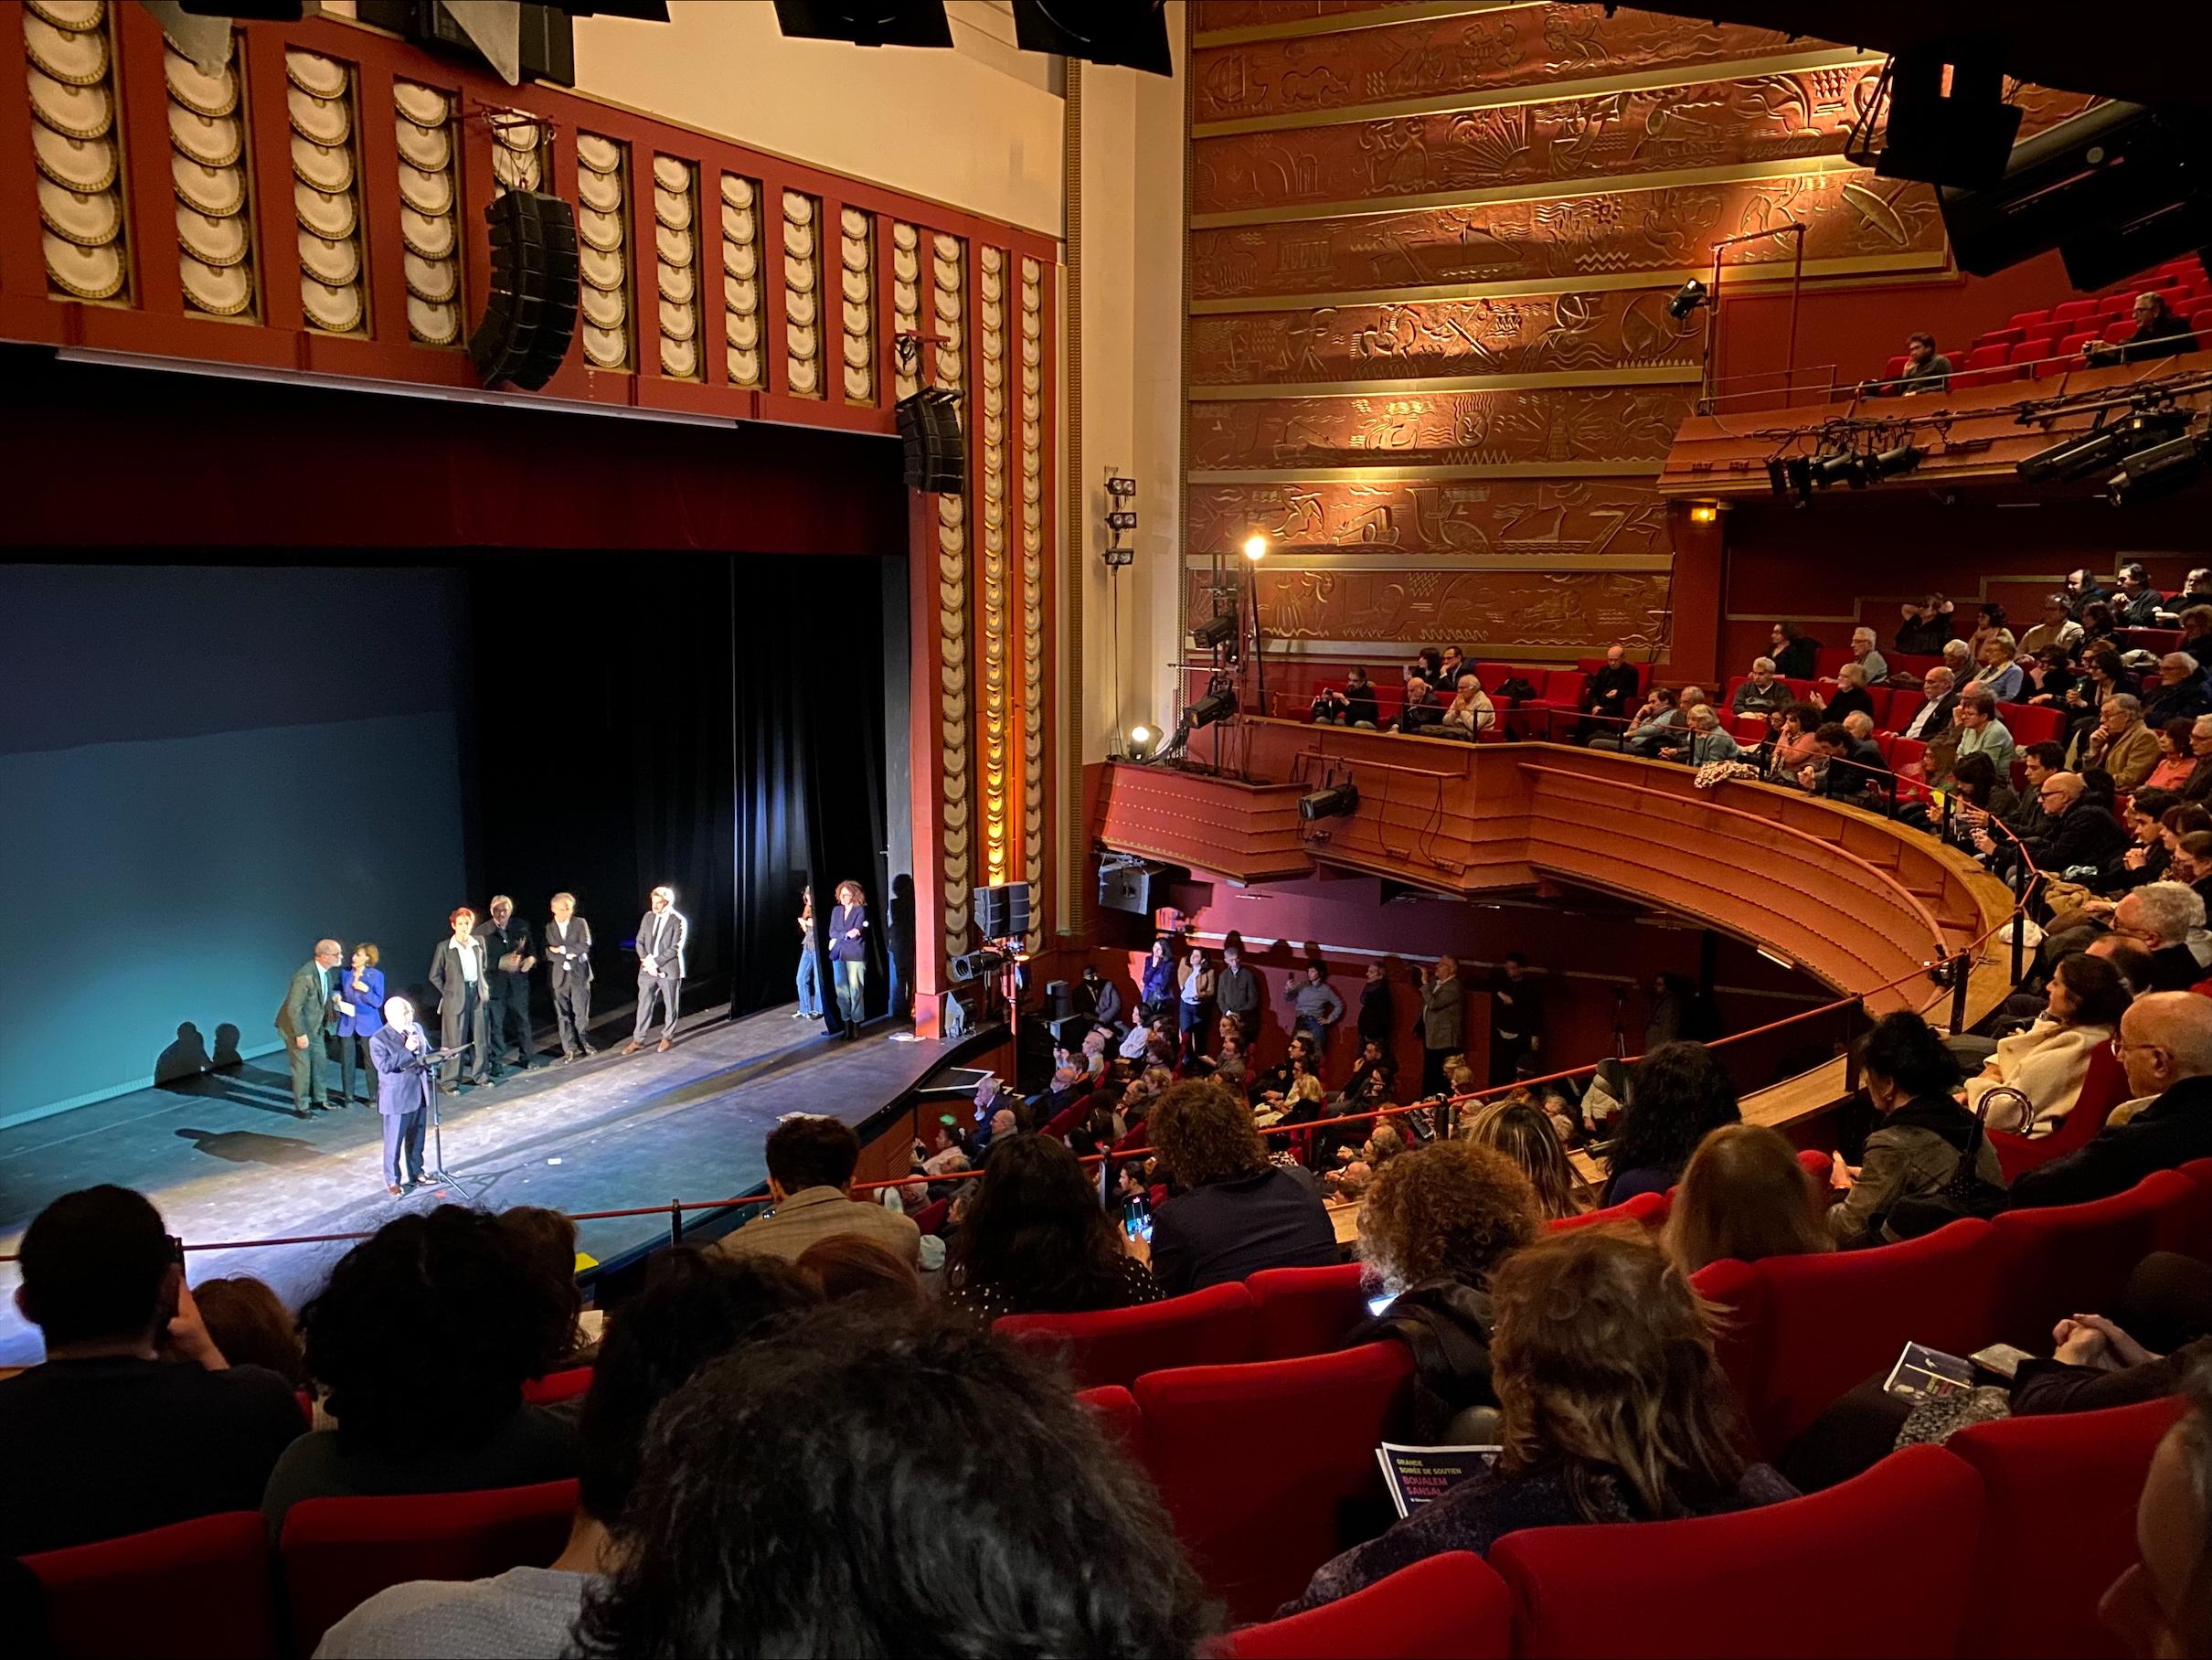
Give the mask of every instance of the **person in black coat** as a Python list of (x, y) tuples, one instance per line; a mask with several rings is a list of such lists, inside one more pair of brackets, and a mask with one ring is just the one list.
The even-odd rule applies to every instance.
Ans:
[(1416, 675), (1406, 682), (1405, 703), (1398, 720), (1398, 729), (1404, 733), (1415, 733), (1441, 722), (1445, 708), (1437, 701), (1428, 682)]
[(495, 1082), (505, 1074), (505, 1056), (510, 1032), (517, 1051), (516, 1070), (526, 1072), (532, 1064), (533, 1038), (529, 1005), (530, 974), (537, 961), (528, 924), (514, 917), (514, 901), (506, 895), (495, 895), (488, 905), (488, 918), (476, 928), (477, 937), (484, 945), (486, 986), (484, 1002), (489, 1076)]
[(1626, 729), (1627, 718), (1638, 706), (1639, 676), (1636, 667), (1626, 661), (1625, 648), (1616, 644), (1608, 648), (1605, 664), (1590, 676), (1583, 695), (1582, 712), (1591, 718), (1581, 722), (1577, 740), (1586, 742), (1591, 735), (1605, 735), (1619, 739)]
[(2173, 313), (2163, 295), (2154, 291), (2138, 293), (2132, 308), (2135, 332), (2126, 342), (2115, 344), (2095, 339), (2084, 344), (2083, 356), (2092, 367), (2103, 367), (2134, 362), (2194, 350), (2197, 343), (2189, 321)]
[[(2050, 824), (2045, 835), (2025, 839), (2021, 844), (2038, 870), (2058, 878), (2075, 867), (2102, 867), (2129, 846), (2129, 835), (2109, 810), (2082, 799), (2086, 786), (2079, 773), (2057, 772), (2045, 777), (2037, 797)], [(1974, 836), (1974, 846), (2000, 873), (2010, 867), (2016, 857), (2013, 842), (1999, 840), (1984, 830)]]
[(1811, 766), (1806, 769), (1800, 781), (1822, 798), (1861, 806), (1879, 806), (1892, 784), (1892, 774), (1877, 746), (1871, 741), (1855, 739), (1843, 725), (1832, 721), (1824, 724), (1815, 733), (1815, 746), (1828, 760), (1816, 775)]
[(2212, 1000), (2188, 992), (2151, 993), (2138, 998), (2122, 1016), (2117, 1047), (2132, 1095), (2156, 1097), (2123, 1123), (2107, 1125), (2085, 1147), (2023, 1173), (2011, 1184), (2010, 1207), (2015, 1208), (2079, 1204), (2123, 1194), (2149, 1175), (2212, 1155)]
[(1271, 1165), (1246, 1104), (1218, 1084), (1192, 1079), (1168, 1087), (1154, 1106), (1146, 1121), (1175, 1193), (1156, 1212), (1151, 1243), (1151, 1267), (1163, 1295), (1173, 1296), (1245, 1278), (1264, 1268), (1334, 1266), (1339, 1256), (1333, 1224), (1313, 1178), (1303, 1171)]
[(1776, 674), (1785, 679), (1809, 679), (1813, 677), (1820, 642), (1812, 636), (1802, 634), (1791, 622), (1780, 622), (1772, 627), (1770, 654), (1774, 661)]
[(1360, 993), (1355, 1028), (1363, 1040), (1377, 1043), (1387, 1055), (1395, 1036), (1394, 995), (1383, 965), (1372, 961), (1366, 969), (1366, 977)]

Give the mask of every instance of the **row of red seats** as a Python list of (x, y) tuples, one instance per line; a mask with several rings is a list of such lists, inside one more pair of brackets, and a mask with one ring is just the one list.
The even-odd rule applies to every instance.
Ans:
[(1752, 1512), (1684, 1521), (1526, 1530), (1500, 1539), (1487, 1562), (1467, 1552), (1431, 1558), (1333, 1605), (1233, 1633), (1223, 1650), (1236, 1660), (1287, 1660), (1321, 1654), (1366, 1660), (1449, 1657), (1643, 1655), (1670, 1657), (2102, 1655), (2119, 1651), (2096, 1617), (2100, 1595), (2135, 1559), (2136, 1503), (2154, 1450), (2180, 1412), (2177, 1400), (2077, 1416), (2010, 1420), (1967, 1428), (1941, 1449), (1917, 1445), (1891, 1455), (1863, 1476), (1816, 1495)]
[[(2212, 282), (2200, 261), (2192, 255), (2131, 281), (2122, 292), (2066, 301), (2050, 307), (2014, 314), (2004, 327), (1986, 330), (1973, 339), (1962, 359), (1956, 359), (1949, 385), (1954, 389), (2059, 375), (2080, 364), (2082, 346), (2094, 340), (2123, 345), (2136, 331), (2131, 314), (2139, 293), (2159, 293), (2174, 314), (2186, 319), (2201, 338), (2212, 335)], [(1885, 365), (1884, 379), (1892, 381), (1901, 375), (1908, 360), (1900, 353)]]
[[(2006, 702), (1998, 704), (1998, 715), (2018, 746), (2061, 738), (2068, 718), (2055, 706)], [(1877, 733), (1898, 733), (1909, 724), (1924, 700), (1918, 688), (1882, 686), (1868, 688)], [(1740, 742), (1762, 740), (1768, 729), (1764, 716), (1731, 716), (1732, 729)], [(1816, 689), (1824, 698), (1834, 699), (1835, 685), (1792, 679), (1787, 682), (1793, 696), (1808, 703)], [(1717, 702), (1724, 712), (1731, 707), (1736, 689), (1749, 682), (1749, 676), (1738, 676), (1728, 681)]]

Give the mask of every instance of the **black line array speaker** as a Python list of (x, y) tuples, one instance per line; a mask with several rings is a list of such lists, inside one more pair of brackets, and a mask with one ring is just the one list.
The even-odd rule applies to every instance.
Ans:
[(965, 455), (958, 395), (943, 388), (928, 388), (899, 401), (895, 410), (904, 450), (905, 481), (909, 489), (955, 495), (964, 488)]
[(490, 296), (485, 314), (470, 338), (469, 352), (484, 387), (495, 389), (508, 384), (534, 392), (549, 381), (568, 352), (575, 327), (579, 296), (579, 259), (573, 210), (564, 199), (537, 192), (510, 190), (486, 206), (492, 252)]
[(979, 936), (986, 940), (1019, 939), (1031, 931), (1031, 885), (1025, 881), (975, 889), (975, 920)]
[(1100, 907), (1150, 917), (1164, 902), (1162, 874), (1141, 865), (1100, 870), (1098, 899)]

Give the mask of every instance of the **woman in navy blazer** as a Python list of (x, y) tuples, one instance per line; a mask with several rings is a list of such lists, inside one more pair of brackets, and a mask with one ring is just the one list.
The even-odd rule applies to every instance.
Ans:
[(378, 965), (380, 952), (374, 942), (362, 942), (353, 949), (348, 968), (340, 974), (336, 996), (339, 1004), (351, 1006), (352, 1013), (338, 1010), (336, 1027), (341, 1070), (340, 1104), (353, 1104), (352, 1074), (356, 1061), (363, 1073), (366, 1094), (359, 1098), (363, 1104), (377, 1105), (378, 1086), (377, 1072), (369, 1056), (369, 1039), (384, 1027), (385, 978)]
[(835, 890), (837, 901), (829, 922), (829, 942), (835, 977), (835, 997), (845, 1037), (856, 1037), (865, 1017), (865, 988), (867, 970), (868, 920), (861, 885), (849, 879), (839, 883)]

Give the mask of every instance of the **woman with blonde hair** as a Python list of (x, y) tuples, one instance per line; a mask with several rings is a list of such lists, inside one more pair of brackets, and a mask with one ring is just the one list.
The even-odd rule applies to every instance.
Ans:
[(1494, 1148), (1511, 1159), (1530, 1181), (1539, 1212), (1548, 1220), (1578, 1216), (1589, 1208), (1587, 1193), (1567, 1157), (1566, 1150), (1547, 1114), (1527, 1100), (1510, 1098), (1481, 1105), (1466, 1116), (1461, 1133), (1476, 1145)]
[(1691, 1157), (1672, 1203), (1664, 1235), (1664, 1249), (1686, 1275), (1726, 1258), (1750, 1263), (1767, 1257), (1823, 1253), (1834, 1248), (1825, 1222), (1826, 1197), (1783, 1135), (1766, 1126), (1739, 1123), (1711, 1131)]
[(1278, 1618), (1338, 1600), (1432, 1556), (1458, 1550), (1484, 1554), (1503, 1535), (1534, 1527), (1675, 1519), (1744, 1510), (1793, 1498), (1797, 1492), (1771, 1467), (1744, 1459), (1740, 1417), (1713, 1347), (1713, 1315), (1681, 1272), (1639, 1229), (1582, 1229), (1547, 1236), (1511, 1252), (1492, 1274), (1492, 1379), (1499, 1404), (1498, 1458), (1488, 1473), (1464, 1480), (1370, 1541), (1328, 1561)]

